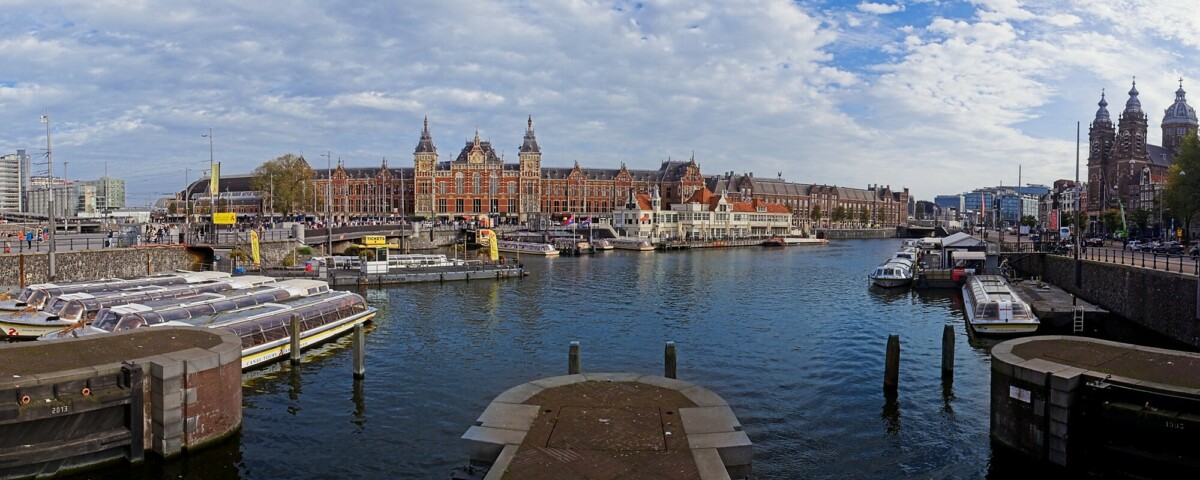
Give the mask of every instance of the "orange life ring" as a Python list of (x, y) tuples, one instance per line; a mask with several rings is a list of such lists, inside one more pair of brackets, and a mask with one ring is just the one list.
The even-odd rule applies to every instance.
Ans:
[(26, 405), (30, 403), (31, 399), (28, 395), (23, 395), (20, 400), (22, 405)]
[(85, 387), (81, 390), (81, 394), (86, 397), (86, 396), (90, 396), (91, 393), (90, 388), (86, 387)]

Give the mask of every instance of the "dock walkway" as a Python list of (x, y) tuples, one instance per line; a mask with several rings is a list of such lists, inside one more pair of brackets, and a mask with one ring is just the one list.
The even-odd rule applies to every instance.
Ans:
[(491, 466), (486, 479), (615, 478), (727, 479), (747, 477), (751, 472), (752, 445), (727, 403), (714, 393), (693, 384), (660, 376), (625, 373), (587, 373), (541, 379), (512, 388), (498, 396), (463, 436), (472, 446), (471, 463)]

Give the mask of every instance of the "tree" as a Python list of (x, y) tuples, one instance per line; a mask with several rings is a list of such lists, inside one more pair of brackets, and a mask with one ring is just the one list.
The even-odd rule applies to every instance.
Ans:
[(860, 223), (865, 227), (870, 219), (869, 214), (870, 216), (868, 209), (864, 207), (860, 207), (858, 218)]
[(832, 213), (831, 218), (835, 223), (840, 223), (848, 218), (846, 209), (844, 205), (839, 205), (834, 208)]
[(1170, 167), (1163, 195), (1163, 203), (1172, 213), (1171, 218), (1183, 226), (1184, 232), (1189, 232), (1191, 219), (1198, 209), (1197, 201), (1200, 197), (1200, 142), (1195, 135), (1187, 135), (1184, 139), (1174, 159), (1174, 164)]
[(1038, 222), (1036, 217), (1030, 215), (1026, 215), (1021, 218), (1020, 224), (1025, 226), (1032, 227), (1036, 226)]
[(255, 169), (251, 182), (251, 188), (264, 193), (264, 203), (270, 203), (273, 213), (280, 212), (289, 214), (303, 210), (306, 201), (304, 197), (306, 193), (311, 194), (314, 175), (311, 168), (303, 158), (289, 153), (266, 162)]
[(822, 211), (820, 205), (814, 204), (811, 211), (811, 217), (815, 224), (819, 225), (822, 214)]
[(1101, 217), (1105, 230), (1105, 231), (1112, 232), (1122, 229), (1122, 222), (1120, 212), (1115, 209), (1108, 209), (1103, 212)]

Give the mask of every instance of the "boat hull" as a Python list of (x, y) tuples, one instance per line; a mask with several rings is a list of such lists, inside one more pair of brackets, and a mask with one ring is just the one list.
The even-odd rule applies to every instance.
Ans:
[[(303, 350), (334, 338), (353, 328), (355, 325), (370, 322), (376, 314), (377, 310), (372, 309), (323, 326), (309, 331), (301, 332), (300, 349)], [(242, 356), (242, 369), (247, 370), (289, 355), (291, 351), (290, 338), (285, 338), (270, 343), (244, 350)]]
[(910, 284), (912, 280), (911, 278), (890, 278), (874, 277), (869, 279), (873, 285), (885, 288), (892, 288), (905, 286)]
[(962, 291), (967, 326), (978, 335), (994, 337), (1007, 337), (1034, 334), (1041, 324), (1038, 320), (1017, 320), (1007, 321), (976, 318), (976, 301), (971, 291), (970, 283), (974, 279), (969, 279), (968, 284), (963, 286)]

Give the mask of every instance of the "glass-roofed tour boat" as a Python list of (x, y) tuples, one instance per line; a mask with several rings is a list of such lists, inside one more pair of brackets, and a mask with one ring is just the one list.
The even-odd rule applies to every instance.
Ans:
[(1009, 336), (1034, 333), (1040, 324), (1029, 305), (1013, 291), (1005, 278), (998, 275), (969, 275), (962, 291), (968, 326), (977, 334), (995, 336)]

